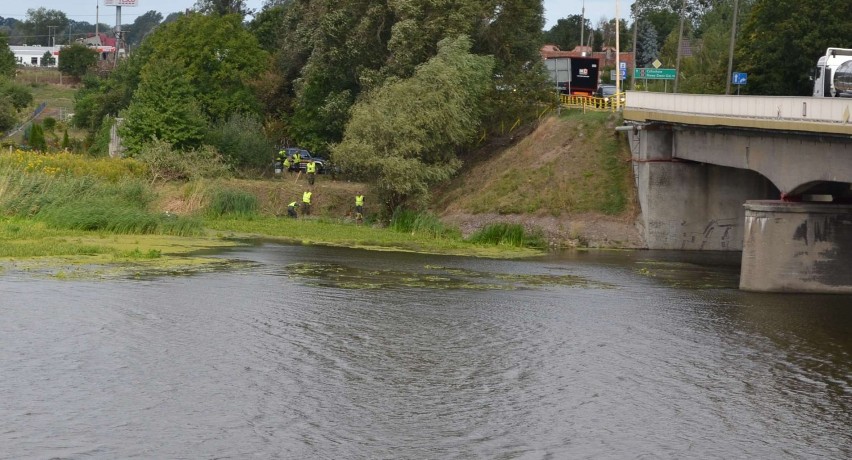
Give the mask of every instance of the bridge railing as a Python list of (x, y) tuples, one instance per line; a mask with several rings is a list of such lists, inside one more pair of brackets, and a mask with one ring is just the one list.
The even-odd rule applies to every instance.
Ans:
[(736, 96), (714, 95), (672, 94), (649, 92), (627, 91), (624, 110), (641, 110), (725, 117), (767, 119), (791, 121), (804, 121), (824, 123), (849, 123), (852, 110), (852, 98), (829, 98), (770, 96)]
[(624, 93), (619, 93), (619, 95), (615, 95), (603, 98), (591, 96), (579, 95), (572, 95), (560, 94), (560, 101), (562, 105), (571, 108), (577, 108), (585, 110), (604, 111), (609, 111), (614, 112), (622, 109), (624, 100)]

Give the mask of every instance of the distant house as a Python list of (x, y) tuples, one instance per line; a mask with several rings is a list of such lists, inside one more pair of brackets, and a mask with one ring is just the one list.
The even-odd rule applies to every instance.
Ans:
[(60, 46), (55, 46), (51, 47), (45, 46), (24, 46), (10, 45), (9, 47), (13, 54), (18, 65), (35, 67), (42, 66), (42, 60), (46, 52), (49, 52), (54, 58), (52, 63), (48, 64), (49, 67), (58, 67)]
[(100, 60), (107, 60), (116, 49), (116, 38), (107, 36), (106, 34), (100, 33), (98, 34), (91, 34), (85, 38), (79, 39), (76, 41), (96, 50), (98, 52)]

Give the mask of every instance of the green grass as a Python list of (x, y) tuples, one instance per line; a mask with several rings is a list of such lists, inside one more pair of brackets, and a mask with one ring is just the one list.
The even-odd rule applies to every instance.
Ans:
[(518, 224), (497, 223), (488, 225), (470, 236), (467, 240), (472, 243), (478, 244), (497, 245), (502, 245), (516, 247), (523, 247), (539, 249), (545, 249), (546, 243), (540, 231), (527, 232), (523, 226)]
[(501, 246), (485, 246), (464, 240), (460, 237), (439, 237), (423, 232), (407, 233), (394, 230), (390, 228), (373, 227), (326, 219), (294, 219), (259, 216), (252, 220), (225, 218), (205, 219), (205, 227), (218, 233), (219, 236), (236, 238), (265, 237), (276, 239), (290, 243), (340, 246), (378, 250), (394, 250), (436, 254), (448, 254), (500, 258), (516, 258), (540, 255), (541, 251), (536, 249)]
[(105, 181), (92, 176), (55, 176), (39, 172), (29, 172), (6, 167), (0, 169), (0, 209), (6, 215), (33, 219), (46, 223), (49, 227), (73, 230), (100, 231), (123, 234), (154, 234), (197, 235), (202, 232), (201, 221), (196, 218), (181, 218), (148, 211), (148, 207), (154, 199), (154, 194), (141, 179), (129, 178), (114, 183)]
[(434, 238), (459, 238), (461, 233), (458, 229), (450, 227), (442, 223), (434, 214), (427, 212), (420, 212), (398, 208), (392, 215), (389, 227), (393, 230), (401, 233), (418, 234), (425, 235)]
[(256, 196), (244, 191), (234, 189), (222, 188), (214, 191), (207, 207), (207, 214), (212, 217), (220, 217), (228, 215), (243, 217), (252, 217), (256, 215), (259, 207), (258, 200)]

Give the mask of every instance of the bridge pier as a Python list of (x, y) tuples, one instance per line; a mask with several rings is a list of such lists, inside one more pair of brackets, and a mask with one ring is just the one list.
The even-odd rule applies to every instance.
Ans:
[(748, 291), (784, 292), (852, 293), (852, 271), (849, 267), (852, 262), (852, 205), (823, 203), (795, 203), (776, 201), (750, 201), (745, 204), (745, 230), (740, 281), (740, 288)]
[(737, 251), (742, 250), (744, 220), (743, 205), (748, 199), (767, 198), (778, 192), (770, 182), (754, 171), (680, 160), (675, 157), (683, 152), (675, 151), (693, 148), (688, 142), (678, 142), (678, 133), (662, 127), (655, 129), (643, 129), (630, 134), (638, 193), (642, 212), (641, 221), (643, 236), (648, 249), (702, 250), (716, 250)]

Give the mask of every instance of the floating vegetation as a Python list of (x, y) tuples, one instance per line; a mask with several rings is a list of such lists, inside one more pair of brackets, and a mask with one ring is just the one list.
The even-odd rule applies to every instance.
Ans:
[(608, 288), (613, 286), (604, 283), (593, 281), (574, 275), (520, 274), (495, 273), (440, 266), (426, 265), (423, 271), (406, 271), (386, 269), (365, 269), (332, 263), (299, 263), (285, 267), (288, 276), (305, 279), (312, 285), (348, 289), (389, 289), (412, 288), (442, 289), (493, 290), (507, 290), (528, 289), (545, 286), (564, 286), (590, 288)]
[(188, 276), (221, 271), (249, 268), (257, 264), (250, 262), (198, 257), (177, 257), (173, 258), (156, 260), (143, 258), (133, 262), (111, 263), (107, 264), (97, 263), (71, 263), (49, 258), (40, 258), (21, 261), (6, 265), (7, 271), (25, 273), (31, 276), (64, 280), (98, 280), (121, 279), (146, 279), (167, 276)]
[(635, 271), (640, 275), (656, 279), (673, 288), (690, 289), (737, 289), (739, 282), (739, 271), (737, 266), (726, 267), (712, 266), (704, 266), (690, 263), (680, 262), (652, 261), (644, 261), (639, 263), (643, 265)]

